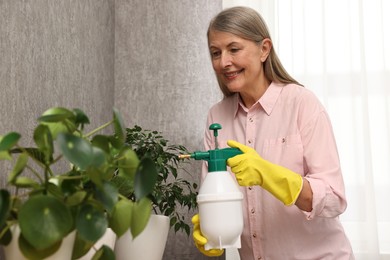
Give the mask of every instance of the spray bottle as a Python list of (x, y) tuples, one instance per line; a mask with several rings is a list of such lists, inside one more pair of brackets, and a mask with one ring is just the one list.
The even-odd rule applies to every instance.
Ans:
[(243, 228), (243, 220), (242, 205), (243, 195), (239, 188), (238, 184), (227, 170), (226, 163), (227, 159), (242, 153), (238, 148), (230, 148), (218, 149), (218, 144), (217, 140), (218, 134), (218, 130), (222, 129), (221, 125), (216, 123), (210, 125), (209, 129), (214, 131), (215, 143), (215, 150), (201, 151), (194, 152), (188, 155), (180, 155), (179, 158), (193, 158), (196, 160), (204, 160), (208, 162), (208, 172), (199, 190), (197, 201), (199, 210), (200, 226), (202, 234), (207, 238), (208, 243), (204, 246), (205, 250), (213, 249), (234, 248), (241, 248), (241, 235)]

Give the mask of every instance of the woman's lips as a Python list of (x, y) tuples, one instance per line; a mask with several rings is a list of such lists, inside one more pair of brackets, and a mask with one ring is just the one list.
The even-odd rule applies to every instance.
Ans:
[(225, 72), (224, 75), (226, 79), (231, 80), (235, 79), (243, 70), (243, 69), (239, 71), (229, 72)]

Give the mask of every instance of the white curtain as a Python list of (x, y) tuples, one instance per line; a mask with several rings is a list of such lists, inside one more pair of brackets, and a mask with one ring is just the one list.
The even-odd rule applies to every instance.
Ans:
[(348, 203), (347, 211), (340, 217), (354, 250), (357, 259), (371, 260), (380, 259), (390, 259), (390, 49), (390, 0), (232, 0), (223, 0), (224, 8), (237, 5), (249, 6), (258, 10), (265, 19), (269, 27), (276, 51), (289, 73), (308, 88), (316, 93), (326, 107), (331, 118), (337, 140), (346, 188)]

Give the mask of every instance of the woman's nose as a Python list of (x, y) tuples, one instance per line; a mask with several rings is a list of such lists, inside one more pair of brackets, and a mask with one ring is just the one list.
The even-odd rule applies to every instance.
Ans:
[(232, 65), (232, 62), (231, 55), (224, 53), (222, 53), (221, 56), (220, 63), (222, 68), (228, 67), (228, 66)]

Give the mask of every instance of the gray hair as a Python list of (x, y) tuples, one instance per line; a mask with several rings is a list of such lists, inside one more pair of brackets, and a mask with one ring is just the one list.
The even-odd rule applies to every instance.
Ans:
[[(265, 22), (259, 13), (248, 7), (242, 7), (238, 6), (226, 9), (225, 9), (218, 14), (211, 20), (207, 33), (208, 40), (211, 31), (217, 31), (230, 33), (247, 40), (250, 40), (260, 45), (262, 41), (267, 38), (272, 42), (269, 31)], [(292, 83), (302, 85), (290, 76), (284, 68), (272, 46), (268, 57), (264, 63), (264, 69), (266, 78), (277, 83), (287, 84)], [(235, 93), (230, 92), (227, 87), (218, 80), (220, 88), (225, 97), (233, 95)]]

